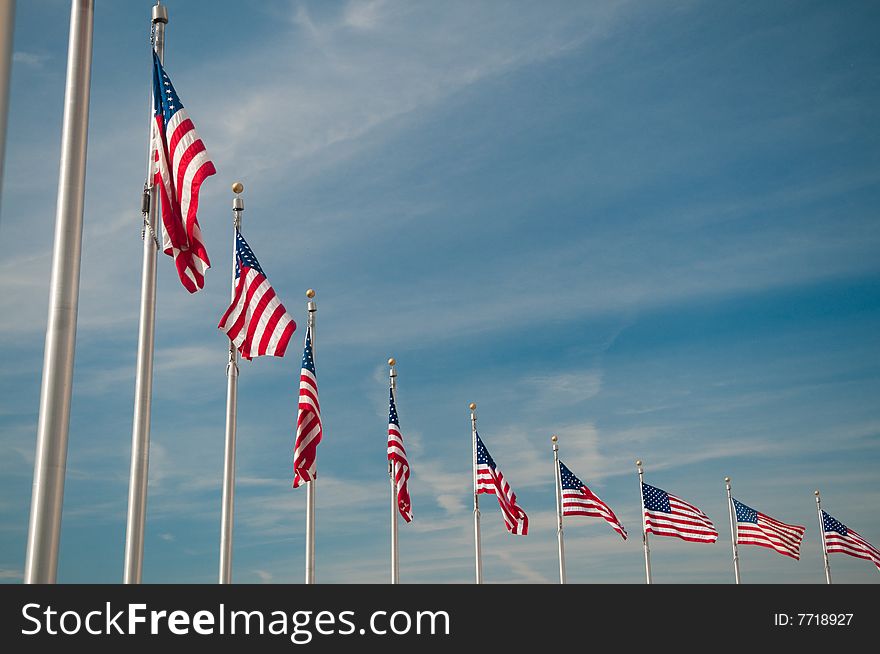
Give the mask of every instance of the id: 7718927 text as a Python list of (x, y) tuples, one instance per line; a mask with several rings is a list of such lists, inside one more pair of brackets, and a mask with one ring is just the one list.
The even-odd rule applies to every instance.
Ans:
[(798, 613), (794, 614), (776, 613), (774, 616), (774, 626), (850, 626), (854, 613)]

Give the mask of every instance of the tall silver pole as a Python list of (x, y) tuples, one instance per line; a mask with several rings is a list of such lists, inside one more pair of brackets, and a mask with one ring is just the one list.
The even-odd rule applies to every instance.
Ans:
[(636, 464), (638, 470), (639, 480), (639, 494), (641, 503), (643, 531), (642, 531), (646, 572), (646, 584), (652, 584), (652, 577), (650, 559), (650, 552), (645, 514), (643, 487), (643, 474), (642, 461), (637, 459)]
[(737, 544), (737, 534), (736, 523), (734, 519), (734, 509), (731, 491), (730, 477), (724, 477), (726, 488), (727, 499), (729, 514), (729, 519), (732, 542), (733, 561), (735, 576), (735, 584), (741, 584)]
[(79, 290), (82, 236), (94, 12), (94, 0), (72, 0), (68, 58), (63, 119), (55, 233), (35, 460), (24, 579), (25, 583), (54, 583), (56, 579), (66, 465)]
[[(140, 321), (139, 326), (132, 436), (132, 441), (123, 580), (126, 584), (141, 584), (142, 576), (148, 473), (156, 298), (156, 259), (158, 250), (157, 233), (158, 197), (152, 181), (153, 161), (153, 151), (148, 145), (147, 170), (147, 182), (149, 190), (145, 192), (145, 228), (143, 234), (142, 284), (140, 302)], [(160, 60), (164, 64), (165, 27), (168, 22), (168, 12), (165, 6), (157, 4), (152, 9), (152, 22), (154, 33), (154, 48)], [(152, 92), (149, 113), (150, 135), (154, 125)]]
[[(391, 584), (399, 584), (399, 561), (398, 538), (398, 517), (397, 490), (394, 475), (394, 467), (390, 459), (388, 464), (391, 498), (390, 504), (391, 514)], [(389, 368), (389, 377), (391, 393), (396, 394), (396, 383), (397, 373), (395, 369), (396, 360), (393, 357), (388, 360)]]
[(558, 437), (552, 434), (551, 438), (554, 457), (555, 484), (557, 513), (557, 530), (560, 584), (566, 584), (566, 576), (563, 533), (563, 518), (562, 495), (561, 471), (559, 466), (558, 445)]
[[(234, 515), (236, 437), (237, 419), (237, 384), (239, 373), (237, 348), (230, 339), (228, 348), (227, 373), (227, 401), (223, 484), (222, 493), (219, 584), (230, 584), (232, 571), (232, 550)], [(233, 216), (232, 272), (231, 299), (235, 298), (237, 256), (236, 237), (241, 225), (241, 215), (244, 209), (244, 204), (240, 194), (244, 191), (241, 182), (236, 182), (231, 186), (235, 195), (232, 206)]]
[(820, 531), (825, 575), (827, 584), (832, 584), (832, 580), (825, 536), (824, 522), (822, 514), (819, 489), (814, 492), (816, 501), (819, 526), (819, 533)]
[[(305, 584), (315, 584), (315, 498), (316, 474), (312, 480), (307, 483), (306, 532), (306, 547)], [(313, 299), (316, 292), (312, 289), (308, 289), (306, 295), (309, 300), (307, 304), (308, 316), (308, 327), (311, 338), (313, 357), (315, 352), (315, 336), (314, 332), (316, 305)]]
[(476, 584), (483, 584), (481, 550), (480, 517), (479, 503), (477, 489), (477, 441), (476, 418), (476, 403), (471, 402), (469, 405), (472, 428), (473, 463), (474, 505), (473, 513), (474, 517), (475, 559)]
[(0, 0), (0, 196), (2, 196), (3, 177), (5, 154), (5, 145), (7, 126), (11, 64), (12, 60), (15, 6), (15, 0)]

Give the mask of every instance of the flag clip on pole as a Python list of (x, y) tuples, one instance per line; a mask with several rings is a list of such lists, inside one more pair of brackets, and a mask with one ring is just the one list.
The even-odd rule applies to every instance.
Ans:
[[(155, 236), (155, 228), (158, 209), (157, 192), (152, 183), (153, 159), (152, 145), (148, 149), (147, 173), (149, 200), (145, 217), (145, 226), (149, 227), (150, 238), (144, 233), (141, 294), (132, 435), (132, 444), (126, 532), (123, 581), (127, 584), (140, 584), (142, 579), (143, 556), (148, 474), (156, 299), (156, 269), (158, 246)], [(165, 6), (157, 4), (152, 9), (153, 47), (160, 61), (164, 62), (165, 27), (168, 22), (168, 12)], [(150, 143), (154, 124), (152, 101), (150, 107)]]
[(481, 549), (480, 522), (480, 516), (479, 503), (477, 489), (477, 445), (476, 414), (476, 403), (471, 402), (469, 405), (472, 428), (473, 475), (474, 491), (474, 508), (473, 512), (474, 518), (475, 560), (475, 584), (483, 584)]
[(56, 579), (66, 467), (80, 277), (93, 32), (94, 24), (94, 0), (73, 0), (71, 11), (55, 229), (40, 400), (24, 579), (24, 583), (54, 583)]
[[(306, 529), (306, 543), (305, 584), (315, 584), (315, 511), (316, 475), (307, 484)], [(315, 336), (314, 332), (315, 322), (316, 304), (313, 299), (316, 292), (312, 289), (306, 290), (308, 317), (307, 327), (310, 336), (313, 358), (315, 350)]]
[[(226, 371), (227, 379), (227, 400), (221, 518), (219, 584), (230, 584), (232, 572), (232, 550), (234, 518), (236, 436), (237, 428), (237, 384), (239, 373), (238, 352), (234, 343), (230, 338)], [(232, 190), (235, 195), (232, 202), (233, 220), (232, 271), (231, 298), (235, 299), (237, 256), (237, 233), (241, 227), (241, 221), (244, 204), (241, 194), (244, 188), (242, 182), (235, 182), (232, 186)]]
[(732, 542), (733, 561), (735, 577), (735, 584), (741, 584), (737, 542), (737, 532), (736, 523), (734, 517), (734, 509), (731, 491), (730, 477), (724, 477), (726, 487), (727, 501), (729, 513), (729, 519)]
[(637, 459), (636, 464), (638, 471), (639, 478), (640, 496), (642, 515), (643, 530), (642, 530), (644, 553), (646, 572), (646, 584), (652, 584), (652, 578), (650, 558), (650, 553), (645, 512), (643, 485), (643, 474), (642, 461)]
[(563, 528), (562, 487), (558, 452), (559, 448), (558, 443), (558, 437), (552, 434), (551, 439), (554, 458), (555, 483), (557, 514), (557, 530), (560, 584), (566, 584), (566, 579), (565, 558), (564, 551)]
[(814, 491), (817, 508), (819, 527), (823, 557), (825, 575), (827, 584), (832, 584), (832, 580), (825, 536), (825, 532), (823, 516), (820, 499), (820, 493), (818, 489)]
[[(391, 584), (399, 584), (399, 561), (398, 538), (398, 517), (397, 494), (393, 463), (389, 457), (388, 466), (391, 500), (390, 499), (391, 520)], [(396, 395), (397, 383), (396, 385), (397, 373), (395, 367), (397, 361), (393, 357), (388, 359), (389, 371), (389, 382), (392, 395)]]

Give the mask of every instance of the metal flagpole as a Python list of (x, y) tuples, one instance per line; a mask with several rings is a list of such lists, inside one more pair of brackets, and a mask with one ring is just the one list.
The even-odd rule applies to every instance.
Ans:
[[(149, 455), (150, 421), (153, 368), (156, 292), (156, 261), (158, 249), (156, 222), (158, 211), (158, 197), (152, 180), (153, 162), (153, 152), (151, 144), (148, 148), (147, 177), (142, 202), (144, 216), (142, 280), (133, 420), (131, 460), (125, 547), (124, 584), (141, 584), (142, 575)], [(153, 48), (164, 65), (165, 26), (168, 22), (168, 12), (165, 6), (157, 4), (152, 8)], [(154, 126), (152, 95), (151, 91), (150, 112), (150, 136)]]
[(563, 527), (562, 492), (561, 473), (559, 463), (558, 448), (558, 437), (552, 434), (551, 439), (554, 456), (555, 482), (557, 514), (557, 528), (558, 548), (559, 562), (560, 584), (566, 584), (565, 558), (564, 553)]
[(476, 403), (471, 402), (469, 405), (472, 428), (473, 464), (474, 502), (474, 526), (475, 548), (475, 567), (476, 575), (475, 584), (482, 584), (483, 580), (482, 573), (481, 545), (480, 526), (480, 516), (479, 503), (477, 489), (477, 441), (476, 418)]
[[(398, 519), (397, 492), (394, 474), (394, 467), (390, 458), (388, 463), (391, 497), (390, 505), (391, 513), (391, 584), (399, 584), (399, 563), (398, 540)], [(388, 359), (390, 387), (391, 393), (396, 395), (396, 383), (397, 373), (395, 369), (396, 360), (393, 357)]]
[(736, 523), (734, 519), (734, 510), (731, 492), (730, 477), (724, 477), (726, 488), (727, 499), (729, 514), (729, 518), (732, 541), (733, 560), (735, 576), (735, 584), (741, 584), (738, 554), (737, 543), (737, 532)]
[[(307, 484), (306, 532), (306, 549), (305, 584), (315, 584), (315, 491), (317, 473)], [(309, 300), (307, 304), (308, 316), (307, 330), (309, 330), (314, 360), (315, 344), (315, 337), (314, 333), (316, 305), (313, 299), (316, 292), (312, 289), (308, 289), (306, 295)]]
[[(237, 425), (237, 384), (239, 372), (238, 361), (238, 351), (231, 339), (228, 347), (227, 378), (227, 401), (223, 482), (222, 495), (219, 584), (231, 584), (233, 527), (234, 523), (235, 470), (236, 431)], [(237, 234), (241, 226), (241, 215), (244, 209), (244, 204), (240, 194), (244, 191), (241, 182), (237, 182), (232, 185), (232, 191), (236, 194), (232, 202), (233, 218), (232, 273), (231, 300), (235, 298), (237, 258)]]
[(636, 464), (638, 470), (640, 489), (640, 496), (642, 513), (643, 533), (642, 531), (643, 538), (644, 552), (646, 571), (646, 584), (652, 584), (652, 579), (650, 559), (650, 551), (648, 539), (647, 528), (645, 517), (645, 513), (643, 487), (643, 474), (642, 461), (637, 459)]
[(832, 584), (832, 580), (825, 536), (824, 522), (822, 513), (819, 490), (817, 489), (814, 493), (816, 501), (819, 525), (819, 529), (821, 536), (821, 541), (823, 556), (825, 576), (827, 584)]
[(71, 13), (54, 244), (39, 415), (24, 579), (25, 583), (54, 583), (56, 579), (66, 465), (79, 290), (81, 255), (94, 13), (94, 0), (72, 0)]
[(15, 0), (0, 0), (0, 194), (2, 194), (3, 179), (9, 96), (10, 73), (11, 69), (14, 26)]

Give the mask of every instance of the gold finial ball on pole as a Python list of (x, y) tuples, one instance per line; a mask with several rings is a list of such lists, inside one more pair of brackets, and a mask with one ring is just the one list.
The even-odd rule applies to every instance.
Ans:
[(476, 410), (477, 405), (473, 402), (472, 401), (469, 405), (469, 409), (472, 411)]
[(396, 359), (392, 357), (388, 359), (388, 364), (389, 366), (393, 366), (396, 365)]
[(236, 182), (232, 184), (232, 191), (237, 194), (239, 194), (243, 192), (244, 188), (243, 184), (240, 182)]
[(558, 441), (558, 437), (556, 435), (552, 435), (551, 437), (551, 441), (554, 443), (556, 443)]
[(819, 490), (818, 489), (814, 491), (814, 495), (818, 497), (820, 494)]
[(306, 292), (306, 297), (310, 299), (311, 299), (315, 297), (315, 293), (314, 289), (309, 288)]
[(727, 484), (728, 483), (731, 481), (731, 478), (729, 477), (725, 477), (724, 480)]
[(639, 467), (642, 465), (642, 461), (640, 460), (636, 460), (635, 464)]

